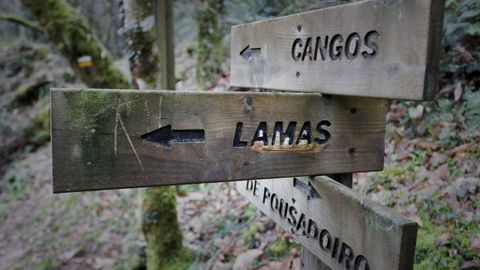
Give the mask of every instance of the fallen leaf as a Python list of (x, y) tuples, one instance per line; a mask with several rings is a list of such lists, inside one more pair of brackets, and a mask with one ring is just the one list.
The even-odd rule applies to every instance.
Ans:
[(446, 163), (442, 165), (437, 169), (435, 171), (435, 176), (439, 178), (439, 179), (446, 180), (450, 176), (450, 172), (447, 163)]
[(82, 252), (82, 250), (80, 249), (74, 249), (63, 253), (59, 255), (59, 259), (62, 261), (68, 261), (70, 260), (77, 255), (77, 254)]
[(437, 246), (441, 246), (445, 245), (449, 243), (453, 236), (452, 234), (453, 233), (448, 232), (444, 233), (438, 237), (437, 236), (436, 242)]
[(409, 112), (409, 114), (410, 118), (414, 119), (418, 119), (422, 117), (423, 115), (424, 109), (423, 105), (419, 104), (414, 108), (410, 108), (408, 112)]
[(112, 267), (115, 262), (115, 260), (111, 258), (95, 258), (94, 267), (97, 269), (106, 269)]
[(441, 164), (443, 164), (447, 161), (448, 157), (447, 155), (441, 152), (434, 152), (431, 157), (430, 160), (433, 166), (435, 167)]
[(438, 148), (438, 145), (434, 143), (425, 141), (421, 141), (416, 144), (416, 146), (417, 146), (423, 149), (430, 149), (434, 150)]
[(423, 225), (423, 223), (421, 219), (418, 215), (414, 214), (409, 214), (407, 217), (418, 224), (421, 228)]
[(463, 88), (460, 81), (456, 85), (454, 92), (454, 101), (456, 102), (460, 100), (462, 96), (463, 92)]
[(458, 146), (454, 148), (451, 152), (456, 155), (460, 153), (467, 152), (471, 151), (473, 149), (469, 149), (471, 148), (471, 144), (465, 144)]
[(285, 267), (286, 266), (282, 264), (282, 262), (273, 261), (265, 264), (255, 270), (280, 270), (287, 269), (288, 265)]
[(423, 121), (417, 125), (415, 129), (417, 135), (420, 136), (425, 136), (427, 133), (427, 129), (425, 124)]
[(471, 247), (476, 250), (480, 250), (480, 234), (477, 235), (472, 239), (471, 243)]
[(248, 269), (252, 264), (259, 256), (263, 254), (263, 250), (259, 249), (250, 249), (243, 253), (242, 253), (237, 257), (233, 266), (233, 270), (241, 270)]
[(473, 260), (471, 261), (465, 261), (459, 269), (479, 269), (476, 267), (480, 267), (480, 260)]

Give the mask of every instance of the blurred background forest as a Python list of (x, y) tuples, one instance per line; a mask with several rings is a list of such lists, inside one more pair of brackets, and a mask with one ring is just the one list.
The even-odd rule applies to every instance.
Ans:
[[(38, 19), (39, 10), (51, 9), (55, 0), (0, 1), (0, 269), (141, 269), (145, 264), (145, 237), (142, 233), (142, 189), (130, 189), (53, 195), (51, 189), (51, 165), (49, 113), (49, 88), (107, 86), (80, 68), (64, 53), (72, 40), (55, 41), (48, 29), (56, 25)], [(415, 269), (480, 269), (480, 90), (480, 0), (446, 0), (438, 94), (434, 102), (392, 101), (387, 116), (385, 168), (382, 172), (354, 174), (354, 189), (380, 203), (396, 210), (420, 224), (415, 257)], [(300, 248), (290, 236), (236, 193), (232, 183), (182, 185), (176, 190), (178, 221), (183, 237), (183, 246), (189, 251), (182, 267), (193, 269), (298, 269)], [(175, 60), (175, 83), (177, 90), (225, 91), (229, 89), (230, 29), (232, 25), (314, 9), (350, 1), (278, 0), (180, 0), (174, 2), (173, 11)], [(133, 26), (129, 25), (128, 1), (61, 0), (71, 5), (75, 14), (84, 17), (88, 35), (95, 35), (105, 54), (111, 55), (111, 68), (119, 71), (127, 86), (142, 88), (156, 85), (155, 80), (140, 72), (154, 67), (138, 57), (135, 40), (153, 46), (145, 33), (151, 30), (152, 18), (145, 16)], [(137, 40), (132, 34), (143, 34)]]

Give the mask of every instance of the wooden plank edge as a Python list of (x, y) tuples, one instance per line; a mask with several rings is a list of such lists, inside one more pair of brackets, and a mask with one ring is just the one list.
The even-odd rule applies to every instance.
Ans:
[(424, 87), (424, 101), (432, 101), (436, 96), (438, 87), (437, 86), (438, 78), (439, 62), (441, 46), (441, 42), (443, 31), (443, 22), (445, 6), (445, 0), (435, 0), (431, 2), (432, 5), (429, 19), (430, 23), (429, 28), (427, 50), (427, 54)]
[(278, 17), (270, 18), (265, 19), (252, 22), (239, 24), (231, 26), (231, 32), (233, 29), (246, 27), (252, 25), (266, 23), (291, 17), (293, 17), (305, 15), (316, 12), (320, 10), (326, 10), (333, 9), (342, 8), (346, 6), (352, 6), (352, 7), (360, 5), (372, 0), (361, 0), (363, 1), (359, 1), (348, 3), (339, 4), (331, 6), (317, 8), (313, 10), (310, 10), (306, 11)]

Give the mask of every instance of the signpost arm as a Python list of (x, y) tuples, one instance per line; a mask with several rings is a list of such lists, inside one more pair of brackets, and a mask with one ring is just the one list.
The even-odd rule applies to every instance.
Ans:
[[(330, 268), (320, 260), (312, 253), (309, 250), (302, 246), (301, 251), (300, 263), (301, 265), (300, 270), (330, 270)], [(352, 188), (352, 173), (346, 173), (344, 174), (336, 174), (328, 175), (329, 177), (350, 188)], [(314, 177), (310, 177), (312, 182), (316, 181)]]

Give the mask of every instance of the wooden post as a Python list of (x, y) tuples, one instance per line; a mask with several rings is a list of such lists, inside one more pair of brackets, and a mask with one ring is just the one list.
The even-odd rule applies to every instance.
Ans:
[(160, 65), (160, 81), (159, 85), (162, 90), (175, 90), (174, 55), (173, 22), (172, 18), (173, 8), (173, 4), (171, 0), (156, 0), (156, 16), (155, 16), (157, 28), (157, 39), (159, 47), (159, 55), (161, 56)]
[[(300, 265), (300, 269), (305, 270), (330, 270), (330, 268), (320, 260), (312, 253), (309, 250), (302, 246), (301, 252)], [(346, 173), (344, 174), (333, 174), (328, 176), (342, 184), (348, 187), (352, 188), (352, 173)], [(312, 176), (311, 181), (316, 181)]]

